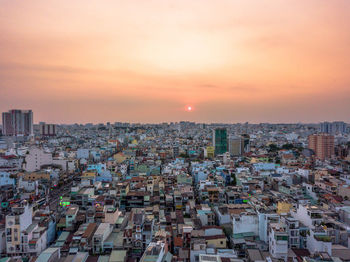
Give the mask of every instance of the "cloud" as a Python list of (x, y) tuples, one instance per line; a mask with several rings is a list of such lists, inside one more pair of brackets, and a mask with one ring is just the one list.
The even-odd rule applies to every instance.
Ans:
[(76, 74), (77, 73), (87, 73), (96, 72), (96, 70), (90, 70), (92, 69), (74, 67), (66, 66), (43, 65), (37, 64), (31, 64), (15, 63), (11, 62), (7, 63), (1, 63), (0, 61), (0, 70), (5, 71), (9, 71), (7, 70), (14, 71), (43, 71), (48, 72)]

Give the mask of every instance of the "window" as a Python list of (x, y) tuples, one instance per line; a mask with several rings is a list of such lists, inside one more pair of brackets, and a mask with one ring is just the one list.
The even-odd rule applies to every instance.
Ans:
[(276, 240), (288, 240), (288, 236), (276, 236)]

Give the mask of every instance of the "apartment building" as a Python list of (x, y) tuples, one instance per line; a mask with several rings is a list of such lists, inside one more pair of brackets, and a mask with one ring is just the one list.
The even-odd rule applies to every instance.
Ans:
[(287, 260), (288, 250), (288, 234), (286, 231), (285, 225), (279, 223), (277, 224), (270, 224), (269, 233), (269, 250), (272, 257), (278, 259), (282, 259), (285, 261)]
[(108, 237), (111, 233), (113, 229), (113, 227), (108, 223), (100, 223), (100, 224), (94, 234), (93, 239), (93, 253), (95, 254), (99, 254), (104, 252), (104, 243)]
[(308, 138), (308, 148), (314, 151), (316, 155), (316, 157), (322, 160), (328, 159), (334, 156), (334, 136), (327, 134), (313, 134), (315, 135), (310, 135)]

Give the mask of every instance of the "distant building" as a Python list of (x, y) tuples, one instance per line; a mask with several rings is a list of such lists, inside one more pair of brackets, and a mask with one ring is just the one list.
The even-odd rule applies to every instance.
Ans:
[(33, 147), (29, 149), (28, 153), (25, 158), (25, 163), (23, 167), (23, 169), (27, 172), (33, 172), (39, 170), (40, 170), (43, 165), (48, 165), (53, 164), (52, 154), (46, 152), (42, 149), (35, 147)]
[(244, 152), (244, 142), (243, 138), (235, 136), (230, 136), (229, 139), (228, 146), (230, 155), (237, 156), (239, 156), (243, 154)]
[(204, 157), (209, 158), (214, 158), (215, 154), (215, 148), (212, 146), (206, 146), (208, 147), (204, 148)]
[(327, 134), (313, 134), (315, 135), (310, 135), (308, 138), (308, 148), (314, 151), (316, 155), (316, 157), (322, 160), (324, 160), (330, 158), (334, 155), (334, 136)]
[(347, 132), (347, 125), (345, 122), (339, 121), (335, 121), (337, 122), (324, 122), (320, 124), (321, 131), (322, 133), (335, 134), (343, 134)]
[(244, 153), (245, 152), (250, 152), (250, 136), (247, 134), (242, 134), (241, 136), (243, 140)]
[(175, 145), (177, 146), (173, 146), (173, 155), (175, 158), (178, 157), (180, 153), (178, 152), (180, 152), (179, 147), (180, 146)]
[(3, 129), (2, 131), (3, 135), (7, 136), (11, 136), (24, 135), (24, 136), (33, 135), (33, 112), (30, 110), (15, 110), (15, 109), (7, 112), (3, 112), (2, 115), (2, 125)]
[(12, 178), (10, 173), (8, 172), (6, 172), (0, 171), (0, 186), (11, 185), (15, 185), (15, 179)]
[(225, 128), (217, 128), (213, 130), (213, 145), (215, 149), (215, 153), (216, 155), (226, 153), (224, 152), (228, 152), (227, 133), (227, 129)]
[(79, 148), (77, 151), (77, 158), (80, 159), (89, 159), (90, 153), (89, 149)]
[(40, 124), (40, 135), (43, 136), (56, 136), (57, 128), (55, 124), (47, 124), (43, 122), (41, 123)]

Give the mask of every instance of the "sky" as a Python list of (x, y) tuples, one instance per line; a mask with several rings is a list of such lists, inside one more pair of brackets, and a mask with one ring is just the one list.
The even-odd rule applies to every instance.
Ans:
[(35, 122), (44, 121), (49, 123), (126, 122), (154, 123), (186, 120), (199, 122), (252, 123), (268, 122), (277, 123), (334, 121), (339, 119), (350, 123), (350, 0), (344, 0), (170, 0), (49, 0), (0, 0), (0, 112), (12, 109), (33, 109)]

